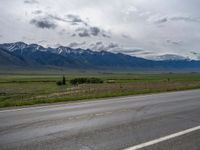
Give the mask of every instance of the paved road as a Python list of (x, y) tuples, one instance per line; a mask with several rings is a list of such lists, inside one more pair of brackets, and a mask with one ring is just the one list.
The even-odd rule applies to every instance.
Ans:
[[(33, 107), (16, 109), (0, 110), (0, 149), (29, 150), (46, 150), (44, 149), (57, 150), (118, 150), (143, 143), (168, 135), (200, 125), (200, 90), (190, 90), (192, 91), (171, 92), (167, 93), (147, 95), (116, 98), (112, 98), (105, 100), (82, 102)], [(161, 150), (180, 150), (200, 150), (200, 130), (197, 130), (188, 134), (144, 148), (150, 150), (158, 149)]]

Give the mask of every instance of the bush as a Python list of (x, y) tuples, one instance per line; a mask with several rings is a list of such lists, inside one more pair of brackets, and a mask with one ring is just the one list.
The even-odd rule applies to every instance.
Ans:
[(55, 83), (59, 86), (63, 85), (62, 81), (58, 81)]
[(99, 78), (75, 78), (71, 80), (70, 79), (70, 83), (73, 85), (81, 84), (88, 83), (104, 83), (102, 82), (104, 81)]
[(57, 81), (56, 83), (58, 86), (65, 85), (66, 85), (66, 80), (64, 74), (61, 81)]

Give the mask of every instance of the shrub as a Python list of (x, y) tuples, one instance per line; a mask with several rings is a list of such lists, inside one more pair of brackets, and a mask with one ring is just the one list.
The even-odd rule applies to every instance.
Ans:
[(55, 83), (59, 86), (63, 85), (62, 84), (62, 81), (58, 81)]
[(56, 83), (58, 86), (65, 85), (66, 85), (66, 80), (64, 75), (63, 74), (62, 80), (56, 82)]
[(93, 78), (75, 78), (71, 80), (70, 81), (71, 84), (74, 85), (88, 83), (103, 83), (103, 80), (99, 79), (101, 78), (97, 78), (91, 77)]

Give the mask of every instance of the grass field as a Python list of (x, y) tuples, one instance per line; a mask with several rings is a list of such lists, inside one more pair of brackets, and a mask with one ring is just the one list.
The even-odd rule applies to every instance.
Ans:
[[(86, 73), (78, 74), (76, 73), (66, 74), (67, 84), (62, 86), (55, 85), (57, 81), (62, 79), (62, 75), (29, 75), (6, 75), (0, 74), (0, 107), (4, 107), (17, 106), (56, 102), (71, 101), (86, 99), (100, 98), (107, 97), (120, 96), (140, 94), (161, 92), (183, 90), (200, 88), (200, 74), (196, 73), (180, 74), (146, 74), (116, 73)], [(74, 86), (69, 84), (69, 80), (77, 77), (95, 77), (100, 78), (105, 82), (101, 84), (82, 84)]]

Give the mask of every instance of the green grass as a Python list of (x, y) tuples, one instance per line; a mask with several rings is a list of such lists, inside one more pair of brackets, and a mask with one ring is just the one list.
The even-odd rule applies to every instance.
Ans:
[[(142, 74), (120, 73), (84, 73), (80, 74), (76, 73), (68, 73), (66, 75), (67, 85), (63, 86), (57, 86), (55, 82), (62, 79), (62, 75), (51, 74), (29, 75), (25, 74), (13, 75), (0, 75), (0, 107), (20, 106), (25, 105), (32, 105), (36, 104), (49, 103), (80, 100), (87, 99), (103, 98), (108, 97), (121, 96), (160, 92), (173, 91), (192, 89), (200, 88), (200, 74), (196, 73), (180, 74)], [(77, 86), (73, 86), (69, 84), (69, 80), (77, 77), (96, 77), (101, 79), (105, 82), (101, 84), (84, 84)], [(107, 83), (108, 80), (114, 80), (116, 83)]]

